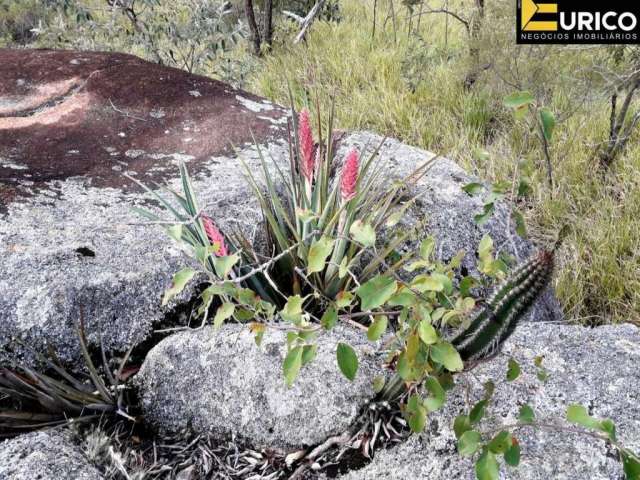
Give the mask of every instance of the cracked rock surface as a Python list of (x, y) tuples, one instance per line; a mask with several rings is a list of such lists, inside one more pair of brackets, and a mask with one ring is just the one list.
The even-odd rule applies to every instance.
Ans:
[[(538, 421), (574, 428), (564, 420), (568, 404), (578, 403), (584, 405), (592, 416), (612, 419), (616, 425), (619, 442), (634, 452), (640, 451), (640, 329), (630, 324), (604, 326), (592, 329), (567, 325), (539, 325), (527, 323), (520, 326), (506, 343), (501, 354), (474, 369), (472, 374), (462, 374), (472, 384), (471, 403), (480, 400), (483, 394), (482, 382), (495, 381), (496, 389), (487, 416), (477, 428), (485, 432), (516, 422), (520, 406), (527, 404), (532, 407)], [(378, 452), (372, 462), (364, 468), (342, 476), (339, 480), (397, 480), (416, 479), (445, 480), (454, 479), (475, 480), (473, 461), (458, 455), (452, 425), (456, 416), (465, 410), (465, 390), (458, 379), (458, 386), (450, 393), (443, 409), (428, 416), (426, 431), (391, 449)], [(500, 478), (518, 480), (611, 480), (624, 478), (621, 464), (614, 449), (600, 440), (572, 433), (533, 429), (528, 427), (514, 433), (523, 451), (519, 468), (502, 466)], [(522, 373), (515, 381), (508, 383), (505, 379), (508, 358), (514, 358), (521, 365)], [(534, 357), (544, 355), (543, 366), (549, 375), (545, 382), (538, 380)]]
[[(261, 347), (256, 346), (253, 335), (242, 325), (226, 325), (216, 331), (211, 326), (201, 330), (175, 334), (164, 340), (150, 351), (136, 380), (140, 390), (145, 419), (161, 430), (178, 431), (188, 428), (199, 433), (206, 432), (221, 438), (237, 437), (258, 448), (288, 450), (314, 445), (347, 429), (374, 394), (372, 383), (375, 376), (382, 373), (379, 360), (373, 353), (373, 347), (361, 332), (337, 327), (328, 335), (322, 335), (317, 339), (318, 353), (310, 365), (303, 367), (291, 389), (286, 387), (282, 371), (282, 362), (286, 354), (286, 333), (279, 330), (266, 331)], [(337, 367), (336, 349), (339, 342), (348, 343), (356, 349), (359, 359), (359, 369), (353, 383), (344, 377)]]

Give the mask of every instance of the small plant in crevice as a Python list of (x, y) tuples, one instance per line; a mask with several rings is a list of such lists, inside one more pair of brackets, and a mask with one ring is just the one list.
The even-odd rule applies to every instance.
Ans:
[(66, 370), (52, 350), (49, 356), (35, 354), (44, 367), (36, 369), (12, 360), (0, 368), (0, 394), (3, 398), (0, 410), (0, 436), (12, 436), (26, 431), (70, 423), (83, 423), (111, 417), (135, 421), (132, 410), (131, 392), (127, 385), (127, 381), (134, 371), (126, 367), (131, 351), (126, 352), (114, 368), (107, 358), (103, 349), (101, 349), (102, 368), (96, 366), (88, 349), (83, 322), (78, 322), (77, 333), (87, 375), (82, 375)]

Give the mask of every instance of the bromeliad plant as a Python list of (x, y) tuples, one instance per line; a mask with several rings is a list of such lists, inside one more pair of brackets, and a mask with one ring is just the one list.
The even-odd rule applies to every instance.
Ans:
[[(376, 248), (376, 231), (402, 213), (412, 202), (402, 203), (407, 190), (424, 174), (433, 160), (427, 162), (405, 179), (391, 183), (383, 178), (384, 172), (377, 154), (379, 146), (364, 161), (359, 150), (351, 149), (338, 166), (334, 152), (333, 113), (328, 120), (327, 137), (314, 141), (309, 111), (303, 110), (297, 118), (290, 144), (289, 171), (286, 175), (275, 161), (271, 170), (260, 148), (256, 145), (265, 185), (263, 189), (255, 172), (243, 161), (247, 179), (263, 211), (265, 230), (271, 257), (262, 263), (263, 256), (241, 232), (231, 232), (225, 237), (199, 206), (186, 166), (180, 165), (182, 193), (168, 187), (157, 185), (157, 192), (134, 180), (152, 195), (176, 220), (165, 229), (199, 264), (211, 284), (202, 294), (202, 304), (198, 312), (205, 323), (214, 298), (222, 302), (213, 321), (217, 325), (232, 317), (240, 321), (262, 318), (270, 321), (278, 308), (282, 317), (300, 326), (303, 303), (306, 317), (319, 321), (318, 315), (332, 307), (345, 308), (352, 296), (350, 289), (359, 282), (371, 278), (383, 264), (391, 275), (407, 261), (395, 251), (413, 233), (409, 230), (398, 234), (386, 245)], [(198, 272), (187, 267), (177, 273), (163, 300), (164, 305), (181, 291)], [(149, 210), (136, 208), (137, 212), (153, 222), (167, 223)], [(361, 260), (368, 250), (375, 252), (362, 267)], [(322, 133), (320, 117), (317, 130)]]
[[(309, 110), (304, 110), (298, 115), (294, 138), (290, 143), (290, 173), (286, 176), (274, 161), (276, 176), (272, 174), (258, 145), (257, 147), (267, 188), (261, 188), (253, 171), (245, 164), (246, 175), (265, 215), (267, 235), (277, 255), (282, 255), (269, 272), (274, 280), (269, 298), (279, 306), (289, 295), (312, 296), (321, 298), (320, 306), (325, 307), (347, 291), (354, 283), (353, 269), (358, 270), (358, 280), (369, 279), (384, 262), (409, 236), (411, 232), (399, 234), (360, 270), (359, 263), (367, 248), (376, 246), (376, 233), (396, 210), (404, 192), (426, 171), (430, 162), (417, 169), (410, 177), (390, 185), (383, 177), (385, 170), (377, 158), (379, 147), (363, 161), (358, 150), (350, 149), (340, 166), (336, 165), (334, 155), (333, 112), (328, 121), (328, 135), (322, 139), (321, 121), (318, 117), (319, 143), (314, 141)], [(245, 261), (249, 263), (259, 255), (242, 235), (236, 235), (243, 249)], [(403, 259), (396, 259), (390, 269), (395, 272), (403, 263)], [(281, 200), (275, 179), (283, 186), (286, 195)], [(332, 179), (332, 173), (339, 168), (339, 174)]]

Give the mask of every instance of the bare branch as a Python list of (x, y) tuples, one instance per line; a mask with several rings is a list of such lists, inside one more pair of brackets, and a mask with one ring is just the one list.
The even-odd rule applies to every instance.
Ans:
[(308, 29), (313, 22), (315, 18), (320, 12), (325, 4), (326, 0), (318, 0), (309, 12), (305, 17), (302, 22), (302, 27), (300, 31), (296, 37), (293, 43), (296, 44), (300, 42), (305, 36)]

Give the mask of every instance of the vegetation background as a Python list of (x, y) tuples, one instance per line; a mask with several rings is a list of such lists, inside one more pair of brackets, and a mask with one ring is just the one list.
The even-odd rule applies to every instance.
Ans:
[[(313, 105), (316, 94), (325, 108), (334, 95), (339, 128), (370, 129), (447, 156), (479, 176), (500, 185), (528, 220), (530, 237), (548, 240), (565, 225), (571, 227), (560, 256), (555, 286), (569, 320), (590, 325), (630, 321), (640, 325), (640, 146), (636, 129), (640, 116), (635, 96), (640, 84), (640, 53), (635, 46), (519, 46), (515, 44), (515, 0), (328, 0), (301, 42), (293, 43), (300, 26), (294, 15), (305, 17), (314, 1), (124, 0), (0, 0), (0, 47), (85, 49), (132, 53), (150, 60), (216, 78), (282, 103), (288, 103), (287, 80), (291, 82), (297, 104)], [(273, 11), (273, 32), (256, 53), (245, 15), (245, 3), (253, 3), (258, 23), (263, 22), (265, 8)], [(509, 94), (528, 90), (534, 98), (525, 115), (516, 115), (503, 101)], [(556, 118), (553, 136), (540, 133), (539, 113), (544, 107)]]

